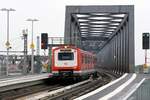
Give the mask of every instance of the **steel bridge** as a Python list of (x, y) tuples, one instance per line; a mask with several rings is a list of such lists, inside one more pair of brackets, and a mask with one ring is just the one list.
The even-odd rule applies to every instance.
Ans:
[(113, 71), (114, 72), (118, 74), (122, 74), (126, 72), (133, 72), (134, 70), (134, 6), (132, 5), (118, 5), (114, 6), (67, 6), (66, 8), (65, 29), (65, 39), (64, 39), (66, 44), (73, 44), (85, 50), (90, 51), (96, 54), (97, 56), (97, 66), (98, 68), (102, 68)]

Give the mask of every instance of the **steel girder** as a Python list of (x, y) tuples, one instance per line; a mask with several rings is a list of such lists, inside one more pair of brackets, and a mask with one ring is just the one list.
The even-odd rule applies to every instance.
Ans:
[[(65, 31), (65, 43), (70, 44), (74, 44), (79, 47), (86, 50), (91, 51), (98, 54), (98, 60), (99, 65), (103, 65), (101, 66), (107, 69), (107, 68), (111, 68), (113, 72), (120, 73), (129, 72), (133, 72), (134, 64), (134, 6), (132, 5), (118, 5), (114, 6), (67, 6), (66, 9)], [(91, 42), (88, 41), (93, 41)]]

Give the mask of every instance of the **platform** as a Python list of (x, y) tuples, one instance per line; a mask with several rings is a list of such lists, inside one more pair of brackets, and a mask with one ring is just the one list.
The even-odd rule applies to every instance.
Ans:
[(49, 76), (53, 75), (49, 73), (44, 73), (42, 74), (27, 75), (23, 76), (24, 75), (20, 76), (16, 76), (12, 77), (11, 76), (6, 78), (1, 78), (0, 81), (0, 87), (4, 87), (17, 84), (25, 83), (29, 82), (36, 81), (49, 78)]
[(144, 81), (150, 79), (150, 75), (148, 74), (138, 74), (132, 73), (134, 74), (126, 74), (128, 73), (125, 74), (119, 78), (99, 88), (89, 93), (75, 99), (76, 100), (127, 100), (141, 85)]

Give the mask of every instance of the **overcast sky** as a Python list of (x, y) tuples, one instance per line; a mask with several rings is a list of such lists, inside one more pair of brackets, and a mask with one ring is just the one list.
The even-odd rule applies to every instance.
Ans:
[[(62, 36), (64, 35), (64, 31), (65, 11), (65, 6), (68, 5), (135, 5), (135, 65), (144, 63), (144, 51), (140, 48), (142, 48), (142, 37), (141, 37), (143, 32), (150, 32), (150, 5), (149, 7), (150, 1), (148, 0), (0, 0), (0, 9), (3, 8), (13, 8), (17, 11), (13, 12), (10, 12), (10, 42), (13, 50), (23, 50), (23, 42), (21, 38), (22, 34), (22, 30), (28, 28), (29, 30), (29, 37), (27, 38), (31, 39), (31, 22), (24, 21), (29, 18), (35, 18), (39, 19), (39, 21), (34, 23), (34, 39), (36, 43), (36, 36), (40, 36), (40, 33), (45, 32), (49, 33), (49, 36)], [(0, 11), (0, 51), (2, 50), (6, 50), (5, 46), (6, 38), (6, 12), (4, 12)]]

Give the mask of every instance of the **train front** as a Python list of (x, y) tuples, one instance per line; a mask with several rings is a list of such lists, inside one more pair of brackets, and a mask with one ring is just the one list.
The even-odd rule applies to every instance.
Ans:
[(60, 47), (56, 47), (56, 48), (52, 50), (52, 72), (54, 76), (64, 76), (62, 77), (67, 76), (73, 76), (75, 71), (79, 70), (78, 67), (78, 61), (79, 63), (78, 58), (78, 49), (74, 47), (68, 46), (62, 46)]

